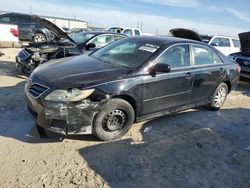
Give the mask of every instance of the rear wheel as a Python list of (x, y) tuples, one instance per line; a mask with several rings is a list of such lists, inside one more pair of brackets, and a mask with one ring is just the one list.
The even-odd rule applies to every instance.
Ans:
[(36, 43), (46, 42), (47, 40), (45, 35), (41, 33), (36, 33), (33, 37), (33, 42)]
[(217, 88), (214, 93), (212, 97), (212, 100), (209, 106), (214, 110), (216, 110), (220, 109), (220, 108), (224, 103), (228, 94), (228, 88), (227, 84), (223, 83), (221, 83)]
[(97, 114), (93, 123), (93, 132), (95, 136), (102, 140), (107, 141), (116, 139), (121, 137), (127, 133), (131, 127), (134, 121), (134, 117), (135, 117), (133, 108), (132, 107), (127, 101), (120, 99), (112, 99), (106, 104), (105, 104), (101, 111)]

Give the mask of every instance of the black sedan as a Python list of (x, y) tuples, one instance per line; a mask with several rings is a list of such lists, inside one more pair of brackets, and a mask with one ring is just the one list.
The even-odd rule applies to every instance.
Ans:
[(45, 63), (34, 70), (25, 87), (26, 96), (28, 109), (33, 116), (39, 128), (47, 129), (62, 134), (93, 134), (102, 140), (112, 140), (121, 137), (129, 130), (133, 123), (155, 117), (207, 104), (212, 109), (219, 109), (224, 103), (229, 92), (235, 88), (239, 79), (239, 65), (232, 62), (217, 50), (211, 46), (204, 43), (185, 39), (161, 37), (134, 37), (123, 39), (106, 46), (89, 55), (83, 55), (65, 58)]
[(33, 21), (42, 25), (52, 32), (55, 37), (53, 41), (46, 42), (42, 43), (32, 43), (20, 51), (16, 57), (16, 64), (19, 71), (21, 73), (29, 75), (37, 66), (52, 59), (56, 59), (71, 56), (80, 55), (84, 53), (89, 53), (94, 50), (98, 49), (112, 42), (120, 39), (126, 37), (125, 35), (115, 33), (107, 32), (90, 32), (92, 31), (79, 33), (71, 37), (70, 37), (54, 24), (47, 20), (34, 15), (31, 17)]
[(241, 46), (241, 52), (234, 53), (229, 55), (229, 57), (232, 61), (236, 61), (241, 67), (241, 71), (240, 76), (241, 80), (247, 81), (250, 82), (250, 32), (246, 32), (244, 33), (240, 33), (239, 35)]

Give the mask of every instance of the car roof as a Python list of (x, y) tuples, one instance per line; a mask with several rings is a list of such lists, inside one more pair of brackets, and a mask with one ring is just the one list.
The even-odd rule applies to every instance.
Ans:
[(199, 44), (207, 46), (207, 44), (203, 42), (187, 39), (175, 37), (163, 36), (137, 36), (133, 37), (130, 37), (128, 38), (132, 38), (140, 40), (147, 42), (154, 42), (164, 45), (164, 44), (175, 43), (192, 43)]
[(107, 31), (85, 31), (80, 33), (88, 34), (92, 34), (96, 35), (103, 34), (109, 34), (122, 35), (123, 37), (123, 34), (113, 32)]
[(235, 39), (240, 40), (238, 39), (240, 38), (231, 36), (221, 35), (200, 35), (203, 36), (208, 36), (213, 38), (214, 37), (228, 38)]

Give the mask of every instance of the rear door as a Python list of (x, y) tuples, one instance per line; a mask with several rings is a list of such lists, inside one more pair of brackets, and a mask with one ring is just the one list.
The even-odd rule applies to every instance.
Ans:
[(30, 16), (24, 15), (19, 15), (15, 17), (15, 22), (19, 27), (19, 36), (20, 40), (30, 40), (31, 38), (31, 33), (33, 30), (35, 26), (35, 25), (32, 21)]
[(191, 64), (192, 64), (192, 68), (191, 72), (193, 81), (193, 86), (191, 95), (190, 99), (190, 103), (200, 102), (201, 101), (208, 100), (213, 94), (218, 85), (222, 82), (226, 72), (225, 66), (223, 62), (218, 55), (209, 48), (203, 45), (198, 45), (195, 44), (191, 45), (191, 55), (192, 59)]
[(163, 111), (169, 109), (189, 104), (189, 98), (191, 93), (192, 85), (192, 80), (190, 76), (190, 52), (188, 44), (179, 44), (169, 48), (161, 55), (159, 57), (154, 63), (164, 63), (170, 65), (171, 71), (168, 73), (156, 73), (156, 76), (148, 75), (144, 76), (143, 81), (143, 96), (142, 111), (143, 115), (146, 115)]

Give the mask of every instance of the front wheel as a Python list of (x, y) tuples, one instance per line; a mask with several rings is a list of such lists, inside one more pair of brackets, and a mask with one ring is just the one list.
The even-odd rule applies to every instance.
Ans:
[(217, 88), (214, 93), (212, 97), (212, 98), (211, 102), (209, 106), (214, 110), (217, 110), (221, 108), (221, 107), (224, 103), (228, 94), (228, 88), (227, 84), (223, 83), (221, 83)]
[(112, 99), (108, 102), (106, 103), (102, 109), (96, 116), (93, 123), (93, 134), (101, 140), (107, 141), (116, 139), (121, 137), (127, 133), (131, 127), (134, 121), (135, 115), (134, 110), (130, 104), (126, 101), (121, 99)]

